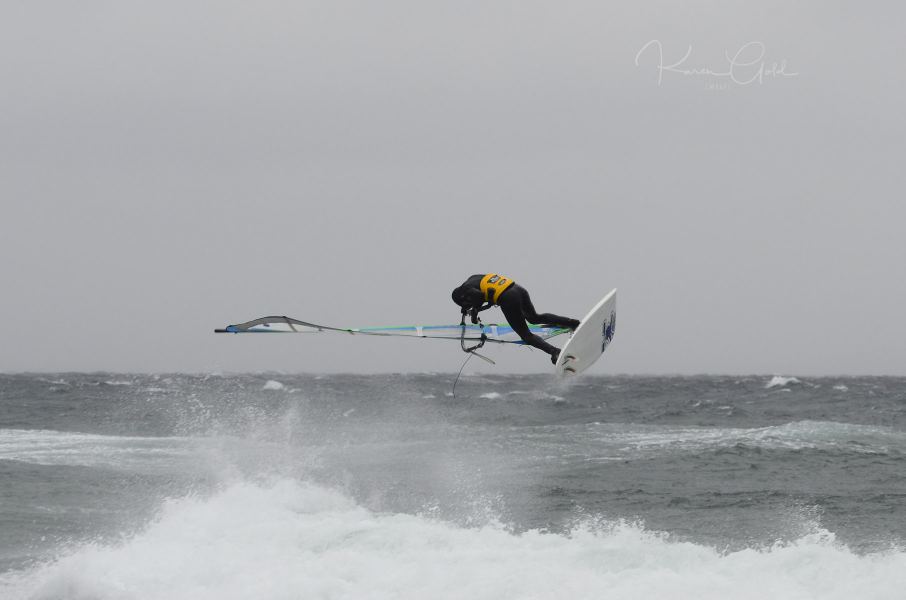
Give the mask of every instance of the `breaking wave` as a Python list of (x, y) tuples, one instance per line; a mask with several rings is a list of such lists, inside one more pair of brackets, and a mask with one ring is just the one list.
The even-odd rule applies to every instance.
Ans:
[(584, 523), (567, 535), (533, 531), (516, 534), (500, 526), (460, 527), (422, 515), (374, 513), (330, 488), (283, 478), (267, 486), (237, 481), (210, 497), (190, 496), (166, 502), (157, 517), (140, 533), (115, 545), (88, 543), (51, 562), (26, 571), (6, 573), (0, 581), (2, 596), (13, 599), (178, 599), (317, 598), (487, 598), (596, 598), (750, 599), (759, 598), (884, 599), (898, 597), (906, 587), (906, 553), (895, 551), (861, 556), (835, 541), (833, 534), (819, 529), (795, 542), (728, 553), (682, 541), (628, 523)]
[(802, 383), (799, 379), (795, 377), (773, 376), (772, 378), (765, 386), (766, 389), (781, 387), (781, 388)]

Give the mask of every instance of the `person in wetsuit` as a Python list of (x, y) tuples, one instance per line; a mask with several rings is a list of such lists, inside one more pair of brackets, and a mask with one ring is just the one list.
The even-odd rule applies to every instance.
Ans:
[(552, 363), (556, 364), (560, 349), (548, 343), (530, 331), (527, 323), (548, 325), (575, 330), (581, 324), (578, 320), (547, 313), (537, 313), (531, 301), (528, 291), (511, 279), (494, 273), (473, 275), (451, 293), (453, 301), (461, 307), (461, 315), (470, 314), (473, 325), (478, 323), (478, 313), (496, 305), (500, 307), (508, 323), (526, 344), (541, 349), (550, 355)]

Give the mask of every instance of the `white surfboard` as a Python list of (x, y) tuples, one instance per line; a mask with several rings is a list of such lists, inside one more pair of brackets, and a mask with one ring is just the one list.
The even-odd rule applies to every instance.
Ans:
[(596, 362), (612, 341), (615, 332), (616, 306), (616, 288), (593, 307), (585, 317), (562, 349), (558, 360), (555, 366), (556, 373), (561, 376), (569, 376), (576, 375), (584, 371)]

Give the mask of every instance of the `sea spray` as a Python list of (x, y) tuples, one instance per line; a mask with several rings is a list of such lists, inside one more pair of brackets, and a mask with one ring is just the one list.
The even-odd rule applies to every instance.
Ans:
[(678, 541), (635, 524), (613, 523), (608, 527), (579, 525), (566, 535), (531, 530), (517, 535), (499, 526), (467, 528), (423, 516), (371, 512), (341, 493), (310, 483), (283, 479), (268, 486), (239, 481), (208, 497), (192, 495), (166, 502), (159, 514), (143, 531), (115, 545), (86, 544), (48, 564), (7, 579), (4, 597), (46, 599), (67, 598), (168, 600), (329, 598), (476, 598), (585, 598), (760, 599), (764, 598), (895, 599), (906, 587), (906, 553), (894, 552), (858, 555), (835, 541), (832, 533), (820, 532), (768, 548), (724, 553), (703, 545)]

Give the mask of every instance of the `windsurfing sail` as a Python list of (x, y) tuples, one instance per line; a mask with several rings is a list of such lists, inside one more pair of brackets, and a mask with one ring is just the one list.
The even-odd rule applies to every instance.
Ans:
[[(508, 324), (424, 325), (345, 328), (314, 324), (285, 316), (268, 316), (233, 325), (229, 325), (221, 329), (215, 329), (215, 333), (306, 333), (335, 332), (359, 335), (405, 337), (475, 341), (523, 345), (524, 343)], [(564, 328), (549, 327), (544, 325), (530, 325), (529, 329), (536, 335), (545, 340), (570, 332)]]

